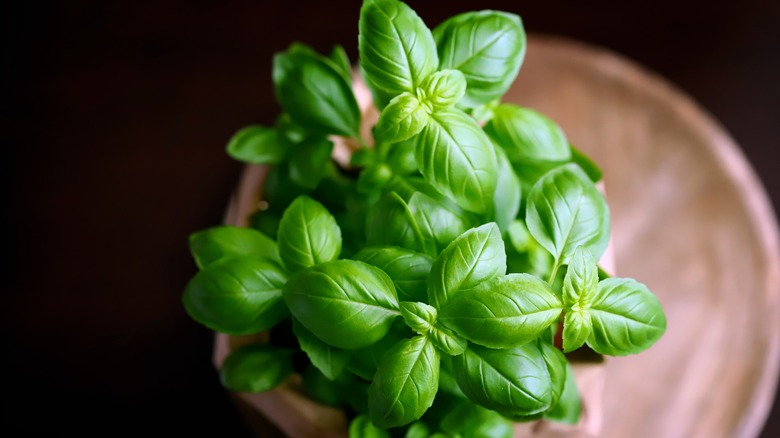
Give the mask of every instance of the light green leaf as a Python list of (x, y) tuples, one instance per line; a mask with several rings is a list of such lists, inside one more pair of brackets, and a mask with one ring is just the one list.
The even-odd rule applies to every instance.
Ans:
[(444, 204), (421, 192), (414, 192), (408, 202), (408, 208), (415, 220), (427, 248), (432, 248), (431, 254), (437, 255), (456, 238), (470, 228), (470, 221), (466, 218), (451, 210)]
[(286, 113), (298, 124), (310, 130), (324, 134), (334, 134), (355, 137), (359, 137), (360, 119), (360, 112), (349, 82), (345, 80), (341, 72), (326, 58), (302, 50), (291, 50), (275, 55), (273, 63), (273, 78), (277, 99)]
[(276, 164), (283, 160), (290, 147), (289, 142), (283, 137), (279, 136), (276, 129), (259, 125), (250, 125), (236, 132), (230, 140), (227, 146), (227, 153), (234, 159), (243, 162), (253, 164)]
[(384, 428), (402, 426), (420, 418), (432, 404), (438, 388), (440, 361), (439, 353), (425, 336), (416, 336), (415, 338), (404, 340), (398, 343), (385, 355), (369, 388), (369, 409), (370, 417), (374, 425)]
[(335, 219), (322, 204), (307, 196), (298, 196), (285, 211), (280, 221), (278, 233), (278, 240), (280, 255), (288, 269), (293, 272), (329, 261), (337, 259), (341, 251), (342, 243), (341, 231)]
[(435, 308), (422, 302), (411, 302), (405, 301), (400, 303), (401, 314), (406, 324), (417, 333), (421, 335), (426, 335), (436, 322), (437, 312)]
[(434, 260), (430, 256), (399, 247), (370, 247), (362, 250), (352, 257), (356, 260), (360, 260), (381, 269), (393, 280), (399, 299), (403, 301), (427, 301), (426, 291), (428, 275)]
[(183, 297), (183, 303), (187, 312), (193, 319), (215, 331), (231, 334), (249, 334), (256, 333), (271, 327), (289, 315), (281, 299), (281, 290), (287, 279), (282, 269), (276, 263), (245, 256), (243, 257), (225, 258), (209, 265), (194, 276), (187, 285)]
[(450, 109), (432, 114), (429, 122), (416, 138), (415, 155), (419, 169), (426, 181), (443, 194), (450, 197), (462, 208), (477, 213), (489, 213), (493, 208), (493, 197), (496, 187), (496, 158), (494, 148), (485, 134), (475, 121), (460, 110)]
[(460, 291), (465, 291), (475, 287), (488, 280), (506, 274), (506, 255), (500, 231), (495, 223), (489, 223), (479, 227), (471, 229), (462, 234), (446, 247), (435, 261), (432, 267), (428, 282), (428, 303), (441, 310), (448, 300)]
[(568, 141), (564, 133), (558, 125), (548, 118), (532, 109), (520, 107), (510, 104), (500, 104), (494, 111), (494, 116), (485, 126), (485, 131), (491, 139), (505, 150), (510, 161), (521, 166), (528, 161), (555, 163), (563, 163), (571, 160), (571, 152)]
[(407, 5), (395, 0), (376, 0), (364, 2), (360, 12), (359, 27), (359, 44), (360, 64), (365, 78), (374, 95), (377, 106), (381, 109), (394, 97), (404, 92), (415, 93), (417, 88), (422, 86), (424, 80), (438, 68), (438, 59), (435, 43), (430, 31), (419, 16)]
[(547, 419), (558, 422), (571, 425), (577, 424), (579, 420), (581, 409), (580, 393), (577, 387), (574, 372), (571, 364), (567, 364), (566, 378), (563, 391), (557, 403), (546, 412), (544, 416)]
[(353, 350), (350, 361), (347, 365), (348, 370), (359, 377), (368, 381), (372, 381), (379, 365), (387, 352), (400, 341), (414, 336), (414, 332), (401, 320), (396, 320), (392, 325), (390, 331), (379, 341), (367, 347), (361, 349)]
[(230, 226), (225, 225), (213, 227), (193, 233), (189, 237), (189, 244), (192, 255), (198, 267), (202, 269), (223, 258), (242, 256), (249, 256), (265, 260), (281, 263), (276, 242), (263, 233), (251, 228)]
[(526, 46), (526, 36), (520, 17), (509, 12), (487, 11), (470, 12), (457, 15), (440, 24), (433, 32), (439, 55), (441, 69), (456, 69), (462, 71), (468, 84), (466, 94), (461, 103), (468, 107), (474, 107), (501, 97), (509, 88), (514, 81), (524, 58)]
[(430, 108), (426, 107), (416, 96), (409, 92), (405, 92), (393, 98), (380, 114), (379, 119), (374, 130), (374, 135), (377, 140), (388, 143), (395, 143), (409, 139), (418, 134), (425, 126), (428, 123)]
[(386, 430), (378, 428), (374, 426), (368, 416), (364, 414), (356, 417), (350, 422), (349, 431), (349, 438), (391, 438), (391, 434)]
[(588, 249), (582, 246), (578, 246), (569, 262), (569, 264), (563, 285), (563, 301), (566, 308), (576, 311), (588, 308), (590, 299), (596, 292), (599, 280), (598, 275), (598, 270), (596, 262)]
[(600, 258), (606, 248), (609, 238), (609, 228), (610, 220), (608, 207), (605, 198), (576, 164), (568, 164), (550, 171), (535, 184), (528, 197), (526, 215), (528, 229), (535, 240), (551, 253), (555, 259), (557, 265), (567, 264), (578, 246), (585, 246), (596, 259)]
[(352, 84), (352, 66), (348, 56), (343, 46), (336, 44), (328, 57), (328, 59), (336, 66), (338, 71), (342, 74), (347, 83)]
[(551, 404), (556, 405), (563, 392), (567, 374), (567, 369), (568, 361), (562, 352), (551, 344), (539, 339), (537, 343), (545, 363), (551, 380), (552, 398)]
[(368, 346), (378, 341), (388, 333), (394, 318), (400, 314), (395, 290), (391, 280), (383, 271), (365, 263), (351, 260), (337, 260), (316, 265), (298, 273), (288, 281), (283, 290), (283, 298), (294, 317), (300, 321), (303, 326), (327, 344), (344, 349), (356, 349)]
[(462, 354), (468, 346), (467, 340), (460, 336), (450, 329), (443, 325), (437, 323), (432, 327), (428, 333), (429, 338), (437, 349), (451, 356), (456, 356)]
[(430, 434), (429, 429), (424, 422), (420, 421), (415, 421), (410, 424), (404, 437), (405, 438), (429, 438)]
[(466, 81), (463, 73), (458, 70), (443, 70), (430, 75), (424, 86), (424, 101), (428, 103), (436, 110), (444, 110), (456, 104), (464, 95), (466, 91)]
[(514, 435), (513, 423), (509, 420), (496, 412), (468, 402), (464, 401), (455, 406), (441, 421), (441, 429), (446, 432), (451, 436), (460, 436), (472, 438), (512, 438)]
[(536, 338), (557, 321), (562, 309), (561, 304), (547, 283), (529, 274), (511, 274), (486, 281), (471, 290), (459, 292), (440, 308), (439, 321), (470, 341), (477, 344), (493, 348), (510, 348), (524, 344)]
[(308, 330), (297, 320), (293, 317), (293, 322), (292, 329), (299, 342), (300, 347), (307, 355), (314, 366), (323, 373), (324, 376), (331, 380), (335, 380), (344, 368), (350, 358), (350, 352), (333, 347), (324, 342)]
[(460, 387), (470, 400), (480, 406), (497, 411), (503, 415), (532, 415), (543, 412), (551, 406), (553, 394), (551, 379), (541, 352), (537, 344), (532, 342), (507, 350), (493, 349), (472, 345), (461, 355), (453, 358), (453, 372)]
[(619, 356), (638, 353), (650, 347), (662, 336), (666, 329), (666, 318), (660, 303), (653, 293), (644, 285), (632, 279), (610, 278), (600, 282), (596, 293), (593, 297), (589, 311), (591, 316), (593, 331), (587, 342), (592, 349), (601, 354)]
[(571, 352), (581, 347), (590, 336), (593, 330), (591, 316), (589, 310), (570, 310), (566, 312), (564, 319), (562, 336), (563, 346), (563, 351), (567, 353)]
[(495, 209), (495, 216), (497, 224), (502, 232), (507, 232), (512, 222), (517, 218), (521, 203), (521, 183), (506, 155), (502, 148), (498, 147), (494, 147), (497, 158), (497, 183), (493, 198)]
[(424, 240), (416, 221), (405, 201), (395, 192), (387, 192), (369, 211), (367, 216), (366, 229), (367, 234), (366, 239), (367, 244), (371, 246), (397, 246), (428, 254), (433, 254), (435, 250), (431, 242)]
[(603, 173), (596, 163), (589, 157), (581, 151), (571, 145), (570, 146), (572, 157), (572, 161), (582, 168), (583, 170), (594, 183), (602, 180)]
[(230, 353), (224, 361), (220, 369), (220, 379), (223, 385), (231, 391), (242, 392), (252, 392), (256, 393), (268, 391), (279, 385), (293, 372), (292, 361), (293, 350), (284, 349), (268, 345), (252, 345), (239, 348)]
[(291, 180), (300, 186), (307, 189), (315, 189), (328, 172), (328, 166), (331, 165), (330, 159), (333, 149), (333, 145), (329, 140), (319, 137), (309, 137), (302, 142), (294, 146), (294, 152), (291, 157), (289, 167), (289, 176)]

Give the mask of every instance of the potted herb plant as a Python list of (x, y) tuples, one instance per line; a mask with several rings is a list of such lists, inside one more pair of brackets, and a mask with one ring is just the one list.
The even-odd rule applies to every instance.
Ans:
[[(572, 146), (555, 122), (532, 109), (500, 102), (523, 63), (527, 39), (519, 16), (494, 10), (458, 14), (430, 30), (409, 6), (397, 0), (365, 0), (359, 22), (359, 74), (356, 78), (343, 48), (324, 56), (299, 43), (274, 58), (273, 81), (282, 112), (275, 125), (242, 128), (229, 142), (227, 153), (245, 163), (268, 166), (261, 205), (247, 227), (217, 226), (192, 234), (189, 247), (200, 270), (188, 283), (182, 300), (190, 317), (217, 332), (234, 336), (253, 335), (253, 343), (233, 349), (219, 368), (225, 387), (241, 393), (271, 391), (293, 378), (300, 380), (299, 390), (316, 403), (337, 407), (350, 424), (336, 425), (351, 436), (513, 436), (515, 423), (543, 420), (573, 424), (578, 421), (581, 399), (569, 360), (580, 355), (630, 355), (648, 349), (665, 332), (666, 320), (659, 301), (643, 284), (632, 279), (612, 277), (597, 264), (607, 248), (610, 221), (607, 201), (595, 185), (602, 176), (596, 165)], [(379, 118), (359, 107), (354, 81), (364, 80)]]

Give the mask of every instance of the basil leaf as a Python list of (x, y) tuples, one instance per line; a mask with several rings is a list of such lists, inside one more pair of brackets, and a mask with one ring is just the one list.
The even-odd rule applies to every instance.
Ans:
[(547, 368), (548, 373), (551, 381), (552, 398), (551, 405), (557, 404), (563, 392), (567, 374), (567, 369), (568, 361), (562, 352), (552, 345), (540, 339), (537, 344)]
[(337, 259), (341, 251), (342, 243), (341, 231), (335, 219), (322, 204), (307, 196), (298, 196), (285, 211), (279, 224), (278, 237), (280, 256), (289, 270), (293, 272), (325, 262)]
[(364, 2), (360, 12), (359, 27), (359, 56), (364, 78), (374, 94), (377, 107), (381, 109), (394, 97), (404, 92), (414, 92), (430, 74), (437, 70), (438, 58), (434, 41), (430, 31), (419, 16), (407, 5), (395, 0), (373, 0)]
[(564, 319), (562, 336), (563, 346), (563, 351), (567, 353), (571, 352), (581, 347), (590, 336), (593, 330), (591, 316), (590, 312), (586, 310), (571, 310), (566, 312)]
[(419, 173), (414, 153), (415, 141), (414, 138), (393, 144), (389, 150), (386, 157), (386, 164), (391, 167), (395, 174), (403, 176)]
[(385, 108), (381, 112), (374, 130), (374, 137), (379, 141), (390, 143), (395, 143), (409, 139), (418, 134), (425, 126), (428, 122), (430, 109), (425, 106), (416, 96), (408, 92), (405, 92), (393, 98)]
[(578, 246), (585, 246), (597, 260), (604, 252), (608, 243), (610, 218), (607, 204), (603, 196), (578, 166), (572, 164), (568, 164), (550, 171), (535, 184), (528, 197), (526, 215), (528, 229), (535, 240), (551, 253), (556, 261), (556, 265), (567, 264)]
[(581, 409), (581, 404), (579, 391), (577, 387), (574, 372), (571, 364), (566, 363), (566, 377), (563, 390), (558, 402), (551, 407), (544, 415), (545, 418), (557, 422), (572, 425), (577, 424), (579, 420)]
[(445, 416), (441, 423), (441, 429), (452, 436), (462, 436), (472, 438), (512, 438), (514, 435), (513, 423), (496, 412), (468, 402), (461, 402)]
[(499, 412), (503, 415), (532, 415), (543, 412), (550, 407), (552, 399), (552, 390), (550, 377), (541, 352), (535, 343), (529, 343), (507, 350), (493, 349), (472, 345), (461, 355), (453, 358), (453, 372), (460, 387), (469, 399), (476, 404)]
[(352, 84), (352, 66), (348, 56), (343, 46), (336, 44), (327, 58), (337, 67), (337, 70), (344, 78), (348, 84)]
[(587, 343), (593, 350), (601, 354), (619, 356), (638, 353), (648, 348), (662, 336), (666, 328), (666, 318), (660, 303), (653, 293), (644, 285), (632, 279), (610, 278), (600, 282), (588, 310), (591, 316), (593, 331)]
[(241, 256), (249, 256), (270, 261), (281, 263), (277, 245), (273, 240), (266, 235), (252, 228), (228, 226), (213, 227), (193, 233), (189, 237), (189, 244), (192, 255), (199, 269), (203, 269), (213, 263), (223, 258)]
[(528, 161), (562, 163), (571, 160), (571, 153), (568, 141), (560, 127), (547, 117), (533, 110), (510, 104), (502, 104), (495, 108), (493, 118), (483, 128), (490, 138), (505, 150), (510, 161), (521, 165)]
[(352, 137), (359, 137), (360, 119), (360, 112), (350, 84), (332, 63), (318, 55), (298, 50), (290, 50), (275, 55), (273, 62), (273, 78), (277, 99), (286, 113), (297, 123), (310, 130), (324, 134), (334, 134)]
[(294, 153), (290, 159), (289, 172), (290, 179), (301, 187), (308, 189), (313, 189), (318, 186), (327, 173), (331, 155), (333, 150), (333, 145), (329, 140), (319, 137), (309, 137), (294, 147)]
[(379, 341), (367, 347), (361, 349), (353, 350), (350, 361), (346, 366), (349, 371), (363, 379), (371, 381), (373, 379), (378, 367), (388, 350), (402, 340), (412, 337), (414, 334), (403, 321), (398, 320), (393, 323), (390, 331)]
[(425, 242), (415, 219), (403, 199), (396, 192), (387, 192), (380, 200), (368, 213), (366, 230), (367, 234), (367, 244), (374, 246), (398, 246), (426, 253), (433, 253), (435, 250), (429, 242)]
[(230, 140), (226, 149), (228, 154), (234, 159), (243, 162), (253, 164), (275, 164), (281, 162), (284, 158), (290, 146), (286, 139), (282, 137), (278, 134), (276, 129), (258, 125), (250, 125), (236, 132)]
[(429, 338), (437, 349), (451, 356), (456, 356), (462, 354), (468, 346), (467, 340), (458, 335), (453, 331), (445, 326), (438, 323), (431, 327), (428, 333)]
[(602, 180), (603, 173), (596, 163), (591, 158), (570, 144), (570, 146), (572, 157), (572, 161), (582, 168), (583, 170), (594, 183)]
[(289, 315), (281, 300), (281, 290), (287, 280), (281, 268), (274, 263), (250, 257), (234, 257), (220, 260), (211, 264), (196, 274), (187, 285), (183, 297), (183, 303), (187, 312), (193, 319), (215, 331), (231, 334), (250, 334), (259, 332), (269, 328)]
[(488, 223), (477, 228), (473, 228), (462, 234), (446, 247), (432, 265), (427, 288), (429, 303), (440, 310), (452, 296), (460, 291), (464, 291), (477, 286), (483, 282), (502, 275), (506, 272), (506, 257), (503, 241), (499, 230), (495, 223)]
[(521, 183), (506, 155), (502, 148), (498, 147), (494, 147), (497, 158), (497, 178), (496, 189), (493, 196), (493, 202), (495, 206), (495, 218), (501, 232), (507, 232), (514, 219), (517, 218), (521, 204)]
[(378, 341), (387, 334), (395, 317), (399, 315), (398, 303), (394, 287), (389, 277), (379, 269), (359, 261), (347, 260), (338, 260), (316, 265), (293, 276), (283, 288), (283, 297), (292, 314), (300, 321), (303, 326), (327, 344), (344, 349), (356, 349), (365, 347)]
[(428, 276), (434, 259), (427, 255), (398, 247), (373, 247), (364, 249), (352, 257), (356, 260), (360, 260), (381, 269), (393, 280), (399, 299), (403, 301), (427, 301), (426, 289)]
[(268, 391), (279, 385), (293, 372), (292, 361), (293, 350), (283, 349), (268, 345), (252, 345), (239, 348), (230, 353), (224, 361), (220, 369), (220, 379), (222, 384), (231, 391), (242, 392), (263, 392)]
[(439, 321), (470, 341), (477, 344), (493, 348), (510, 348), (524, 344), (538, 337), (549, 327), (558, 320), (561, 312), (561, 304), (547, 283), (529, 274), (508, 274), (483, 283), (470, 291), (461, 291), (450, 299), (439, 311)]
[(322, 372), (324, 376), (331, 380), (335, 380), (343, 370), (350, 357), (349, 352), (333, 347), (322, 341), (316, 336), (308, 330), (297, 320), (293, 318), (293, 322), (292, 329), (299, 342), (301, 350), (305, 352), (309, 358), (313, 366)]
[(468, 230), (470, 225), (468, 220), (449, 209), (441, 203), (421, 192), (415, 192), (408, 201), (408, 207), (417, 224), (427, 248), (431, 248), (431, 254), (436, 255), (462, 233)]
[(467, 91), (461, 103), (468, 107), (474, 107), (501, 97), (509, 88), (514, 81), (524, 58), (526, 47), (526, 37), (520, 17), (509, 12), (487, 11), (470, 12), (457, 15), (440, 24), (433, 32), (439, 55), (441, 69), (457, 69), (463, 73), (467, 82)]
[(405, 322), (412, 330), (421, 335), (425, 335), (428, 331), (432, 329), (433, 325), (436, 321), (437, 313), (436, 309), (429, 305), (419, 302), (401, 302), (400, 305), (401, 314)]
[(335, 382), (324, 375), (318, 368), (309, 363), (301, 375), (303, 389), (306, 395), (313, 400), (324, 405), (338, 407), (342, 401), (342, 389), (339, 385), (339, 382)]
[(357, 188), (360, 193), (369, 195), (380, 192), (394, 177), (393, 173), (390, 167), (383, 163), (377, 163), (364, 168), (359, 174), (357, 182)]
[(416, 138), (415, 155), (419, 169), (426, 181), (441, 193), (452, 198), (462, 208), (477, 213), (487, 213), (493, 209), (493, 197), (496, 187), (496, 159), (494, 149), (488, 138), (474, 120), (461, 111), (453, 109), (432, 113), (429, 122)]
[(438, 388), (440, 360), (438, 351), (425, 336), (416, 336), (415, 338), (403, 340), (386, 353), (369, 388), (369, 413), (373, 424), (383, 428), (402, 426), (420, 418), (432, 404)]
[(563, 285), (563, 301), (566, 308), (576, 311), (588, 307), (589, 299), (596, 291), (599, 282), (597, 265), (596, 262), (588, 249), (582, 246), (578, 246), (569, 262), (569, 264)]
[(420, 421), (415, 421), (409, 425), (404, 438), (429, 438), (430, 434), (431, 434), (429, 429), (424, 422)]
[(349, 438), (391, 438), (391, 434), (386, 430), (375, 427), (367, 415), (359, 415), (350, 422), (349, 431)]
[(457, 70), (444, 70), (432, 74), (425, 83), (423, 88), (425, 93), (424, 101), (429, 103), (434, 110), (444, 110), (456, 104), (464, 95), (466, 91), (466, 81), (463, 73)]

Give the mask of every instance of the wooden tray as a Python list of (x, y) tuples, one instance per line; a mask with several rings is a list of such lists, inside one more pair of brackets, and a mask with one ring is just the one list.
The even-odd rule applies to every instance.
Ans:
[[(721, 126), (679, 90), (621, 57), (601, 49), (551, 37), (530, 36), (525, 64), (505, 100), (542, 111), (562, 126), (570, 141), (594, 159), (603, 168), (612, 216), (612, 241), (618, 275), (632, 277), (648, 285), (658, 296), (668, 316), (668, 332), (653, 348), (636, 356), (608, 359), (604, 375), (595, 380), (604, 386), (601, 437), (753, 437), (759, 433), (768, 414), (776, 386), (780, 356), (780, 254), (777, 223), (764, 190), (739, 148)], [(243, 225), (257, 204), (257, 184), (264, 170), (248, 165), (226, 215), (225, 223)], [(284, 430), (291, 436), (331, 436), (324, 429), (339, 430), (345, 422), (335, 410), (312, 408), (296, 430)], [(279, 411), (283, 406), (264, 395), (238, 394), (243, 402)], [(228, 348), (227, 337), (219, 337), (215, 350), (215, 366), (220, 363)], [(325, 417), (326, 428), (313, 426)], [(570, 436), (552, 431), (547, 436)], [(296, 381), (287, 384), (294, 389)]]

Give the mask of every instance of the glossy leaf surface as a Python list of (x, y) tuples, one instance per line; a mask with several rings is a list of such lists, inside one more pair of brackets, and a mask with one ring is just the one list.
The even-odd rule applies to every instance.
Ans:
[(281, 262), (277, 245), (273, 240), (263, 233), (250, 228), (223, 225), (213, 227), (196, 232), (190, 235), (189, 240), (190, 251), (198, 267), (202, 269), (222, 258), (244, 256), (248, 256), (263, 260)]
[(236, 132), (227, 145), (227, 153), (234, 159), (243, 162), (253, 164), (275, 164), (280, 162), (288, 152), (291, 144), (283, 137), (279, 135), (276, 129), (260, 125), (250, 125)]
[(344, 368), (347, 363), (350, 359), (350, 352), (339, 349), (329, 345), (321, 340), (307, 329), (297, 320), (293, 318), (293, 332), (298, 339), (301, 350), (305, 352), (313, 365), (327, 378), (331, 380), (335, 380)]
[(225, 387), (233, 391), (242, 392), (263, 392), (271, 390), (278, 385), (293, 372), (292, 361), (293, 350), (283, 349), (268, 345), (253, 345), (240, 348), (230, 353), (224, 361), (220, 369), (220, 380)]
[(398, 298), (403, 301), (416, 301), (423, 302), (427, 301), (426, 291), (428, 275), (434, 260), (430, 256), (399, 247), (389, 246), (385, 247), (367, 247), (352, 257), (384, 270), (392, 280), (395, 286)]
[(307, 196), (298, 196), (285, 211), (280, 221), (278, 233), (278, 240), (280, 255), (288, 269), (293, 272), (338, 258), (341, 251), (342, 243), (341, 231), (335, 219), (322, 204)]

